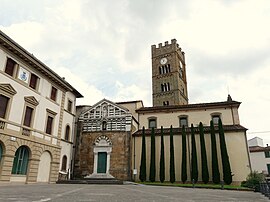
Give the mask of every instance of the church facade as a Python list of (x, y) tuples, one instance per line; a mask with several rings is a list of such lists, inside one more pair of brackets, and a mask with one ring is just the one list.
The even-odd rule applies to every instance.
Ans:
[[(191, 144), (191, 139), (190, 128), (192, 123), (195, 127), (195, 138), (197, 149), (199, 177), (198, 181), (202, 180), (200, 153), (200, 139), (198, 129), (198, 124), (202, 122), (204, 129), (204, 138), (205, 140), (208, 166), (211, 182), (211, 152), (210, 123), (211, 119), (216, 125), (220, 118), (223, 124), (229, 159), (233, 177), (233, 183), (239, 184), (241, 181), (245, 180), (251, 169), (250, 165), (248, 148), (246, 136), (246, 128), (240, 125), (240, 121), (238, 110), (241, 103), (233, 100), (229, 95), (226, 101), (209, 103), (188, 104), (188, 96), (186, 70), (185, 55), (177, 43), (174, 38), (171, 43), (165, 42), (165, 45), (152, 46), (152, 83), (153, 107), (144, 107), (142, 101), (136, 101), (116, 103), (105, 99), (92, 106), (77, 106), (77, 118), (78, 126), (77, 130), (76, 149), (74, 172), (74, 177), (90, 177), (97, 178), (101, 177), (116, 178), (122, 180), (130, 180), (139, 181), (141, 155), (142, 149), (142, 129), (145, 128), (146, 142), (146, 178), (149, 179), (150, 161), (150, 134), (153, 127), (155, 134), (156, 181), (159, 181), (159, 164), (161, 144), (160, 133), (162, 126), (164, 130), (165, 168), (165, 181), (169, 181), (170, 154), (169, 129), (172, 125), (174, 137), (175, 169), (176, 181), (181, 181), (182, 143), (181, 127), (185, 125), (187, 132), (187, 159), (188, 181), (192, 180), (190, 176)], [(222, 167), (219, 140), (218, 134), (216, 134), (218, 155), (218, 163), (222, 181)]]

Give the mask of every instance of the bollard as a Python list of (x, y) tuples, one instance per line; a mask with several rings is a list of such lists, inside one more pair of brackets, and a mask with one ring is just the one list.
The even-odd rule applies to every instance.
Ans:
[(224, 181), (221, 181), (221, 189), (224, 190)]

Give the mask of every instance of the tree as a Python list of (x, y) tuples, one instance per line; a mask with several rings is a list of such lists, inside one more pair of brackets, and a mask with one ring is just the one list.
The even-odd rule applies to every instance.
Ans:
[(186, 143), (186, 136), (185, 127), (183, 124), (182, 131), (182, 159), (181, 174), (181, 179), (183, 183), (185, 183), (187, 179), (187, 158)]
[(164, 149), (164, 141), (163, 132), (163, 128), (161, 125), (161, 144), (160, 159), (160, 182), (162, 182), (163, 183), (165, 179), (165, 164)]
[(198, 170), (197, 159), (196, 144), (194, 130), (193, 124), (191, 124), (191, 139), (192, 143), (191, 141), (192, 146), (191, 157), (191, 180), (195, 180), (193, 181), (196, 182), (198, 181)]
[(219, 170), (217, 154), (216, 139), (214, 125), (212, 119), (210, 122), (211, 144), (211, 148), (212, 158), (212, 179), (213, 183), (218, 184), (220, 183), (220, 174)]
[(145, 129), (143, 126), (142, 137), (142, 144), (141, 159), (140, 172), (139, 179), (142, 181), (140, 182), (144, 182), (146, 179), (146, 151), (145, 136)]
[(207, 158), (206, 151), (204, 135), (203, 126), (202, 122), (200, 122), (199, 127), (200, 140), (201, 150), (201, 157), (202, 173), (202, 180), (206, 185), (209, 181), (209, 174), (207, 162)]
[(151, 149), (150, 164), (150, 173), (149, 180), (152, 182), (156, 181), (155, 180), (156, 167), (155, 156), (155, 133), (154, 128), (152, 128), (151, 135)]
[(228, 153), (227, 152), (226, 143), (225, 139), (224, 132), (221, 119), (220, 118), (218, 124), (219, 128), (219, 132), (220, 146), (222, 162), (223, 172), (223, 179), (226, 184), (231, 184), (232, 182), (232, 174), (229, 159)]
[(175, 169), (174, 154), (174, 142), (173, 137), (172, 126), (171, 124), (170, 131), (170, 182), (173, 183), (175, 182)]

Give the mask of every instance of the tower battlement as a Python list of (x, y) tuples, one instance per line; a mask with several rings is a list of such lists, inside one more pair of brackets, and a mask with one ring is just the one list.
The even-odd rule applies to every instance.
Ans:
[(167, 53), (173, 52), (175, 51), (177, 52), (184, 57), (184, 52), (180, 49), (182, 48), (178, 46), (180, 45), (178, 44), (176, 39), (171, 39), (171, 43), (170, 43), (167, 41), (166, 40), (164, 44), (160, 43), (159, 42), (158, 46), (154, 45), (151, 46), (152, 54), (152, 58), (155, 57), (166, 54)]

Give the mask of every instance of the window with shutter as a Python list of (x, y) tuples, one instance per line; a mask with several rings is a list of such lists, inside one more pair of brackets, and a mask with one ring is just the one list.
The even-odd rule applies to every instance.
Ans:
[(30, 127), (31, 125), (33, 110), (34, 109), (28, 106), (26, 108), (24, 120), (24, 126)]
[(9, 98), (3, 95), (0, 95), (0, 118), (1, 118), (5, 119), (7, 108), (9, 100)]
[(52, 127), (53, 121), (53, 117), (49, 116), (47, 117), (46, 132), (48, 134), (52, 134)]
[(57, 93), (57, 89), (54, 87), (53, 86), (51, 90), (51, 94), (50, 98), (55, 101), (56, 101)]
[(39, 77), (34, 74), (31, 74), (30, 82), (29, 86), (34, 89), (38, 88), (37, 87), (37, 85)]
[(8, 75), (13, 76), (16, 63), (15, 61), (10, 58), (7, 58), (6, 68), (5, 69), (5, 73), (10, 74)]

